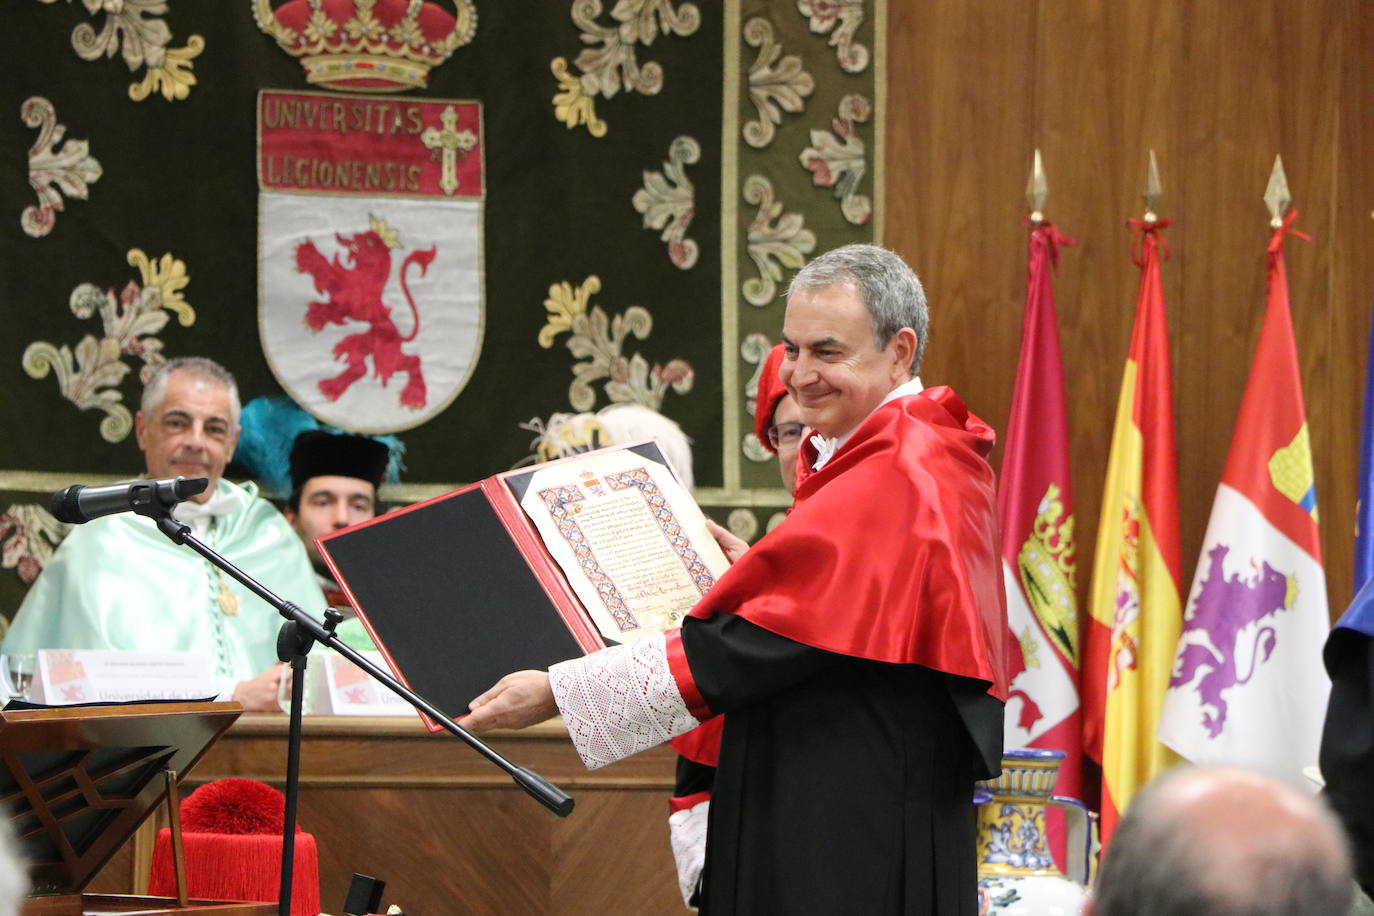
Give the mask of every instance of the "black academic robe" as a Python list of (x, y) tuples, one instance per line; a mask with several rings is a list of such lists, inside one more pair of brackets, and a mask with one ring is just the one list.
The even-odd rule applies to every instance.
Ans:
[(1000, 768), (1003, 705), (985, 692), (988, 684), (915, 665), (877, 662), (811, 648), (727, 614), (707, 619), (688, 619), (681, 630), (683, 648), (697, 686), (711, 710), (726, 714), (718, 766), (713, 782), (701, 910), (708, 916), (735, 914), (973, 914), (977, 913), (974, 780), (995, 775)]
[(1356, 629), (1340, 626), (1331, 631), (1324, 653), (1324, 659), (1332, 684), (1319, 755), (1319, 764), (1325, 783), (1324, 795), (1345, 827), (1350, 843), (1357, 880), (1366, 893), (1374, 897), (1374, 651), (1374, 638)]

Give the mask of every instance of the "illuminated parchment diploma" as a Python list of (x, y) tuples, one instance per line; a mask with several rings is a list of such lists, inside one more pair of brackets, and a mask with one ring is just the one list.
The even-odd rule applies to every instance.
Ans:
[(703, 514), (667, 467), (626, 449), (591, 454), (534, 472), (521, 504), (604, 638), (628, 643), (678, 625), (684, 616), (728, 567), (728, 562), (706, 528)]

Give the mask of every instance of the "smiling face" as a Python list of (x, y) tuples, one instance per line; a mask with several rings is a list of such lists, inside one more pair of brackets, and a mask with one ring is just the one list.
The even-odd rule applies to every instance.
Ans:
[(185, 371), (177, 370), (168, 375), (162, 401), (148, 412), (140, 411), (135, 418), (136, 439), (144, 454), (149, 478), (181, 476), (190, 478), (205, 477), (210, 479), (209, 489), (192, 499), (202, 503), (211, 497), (237, 442), (238, 429), (231, 421), (231, 400), (228, 388), (223, 383)]
[(901, 328), (883, 348), (876, 346), (872, 322), (856, 286), (847, 283), (820, 287), (795, 289), (788, 301), (783, 328), (784, 357), (779, 376), (801, 410), (801, 421), (825, 437), (837, 437), (853, 431), (891, 390), (907, 380), (917, 337), (911, 328)]

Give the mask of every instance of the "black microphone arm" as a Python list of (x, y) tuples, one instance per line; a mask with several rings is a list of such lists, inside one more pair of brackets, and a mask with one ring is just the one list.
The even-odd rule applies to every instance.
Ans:
[(102, 516), (129, 511), (155, 517), (175, 505), (205, 491), (210, 484), (207, 478), (186, 478), (179, 476), (157, 480), (142, 480), (103, 486), (73, 485), (52, 495), (49, 506), (52, 515), (62, 522), (80, 524)]

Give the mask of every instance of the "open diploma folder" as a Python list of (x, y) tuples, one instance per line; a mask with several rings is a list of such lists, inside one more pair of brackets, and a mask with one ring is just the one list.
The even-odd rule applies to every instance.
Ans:
[(511, 671), (542, 668), (613, 643), (626, 643), (675, 627), (729, 566), (695, 502), (677, 480), (654, 441), (594, 451), (502, 474), (317, 539), (317, 545), (396, 676), (454, 718), (466, 714), (471, 700)]

